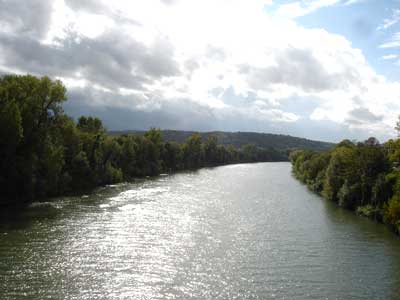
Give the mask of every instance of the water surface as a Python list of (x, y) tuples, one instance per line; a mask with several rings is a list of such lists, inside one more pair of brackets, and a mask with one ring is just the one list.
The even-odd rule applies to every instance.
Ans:
[(63, 198), (51, 203), (34, 204), (22, 215), (3, 215), (0, 227), (0, 299), (396, 299), (400, 293), (400, 240), (383, 226), (358, 217), (323, 200), (310, 192), (292, 177), (290, 164), (286, 163), (259, 163), (227, 166), (184, 173), (99, 189), (89, 196)]

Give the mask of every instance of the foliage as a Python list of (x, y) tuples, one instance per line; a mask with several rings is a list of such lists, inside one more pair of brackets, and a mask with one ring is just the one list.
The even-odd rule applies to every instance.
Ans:
[(400, 232), (400, 196), (397, 194), (395, 194), (384, 207), (384, 221), (394, 227), (394, 229), (398, 232)]
[[(252, 144), (259, 148), (269, 149), (271, 147), (281, 154), (284, 154), (285, 160), (287, 160), (288, 151), (292, 151), (295, 149), (305, 149), (315, 151), (323, 151), (328, 150), (334, 147), (334, 144), (320, 141), (316, 141), (285, 135), (265, 133), (247, 132), (232, 132), (215, 131), (211, 132), (202, 132), (198, 133), (203, 141), (207, 141), (209, 138), (216, 139), (218, 144), (226, 147), (231, 145), (238, 149), (244, 147), (245, 145)], [(174, 142), (182, 144), (191, 136), (196, 133), (191, 131), (169, 130), (162, 130), (161, 133), (163, 140), (167, 142)], [(144, 135), (145, 131), (110, 131), (109, 135), (124, 135), (129, 134), (140, 135)]]
[(322, 152), (302, 151), (291, 152), (290, 158), (292, 162), (294, 175), (309, 186), (313, 190), (321, 194), (327, 199), (335, 202), (339, 205), (348, 209), (356, 211), (356, 213), (379, 221), (383, 221), (393, 227), (398, 232), (400, 228), (400, 170), (398, 169), (400, 161), (400, 140), (391, 140), (382, 145), (374, 138), (370, 138), (363, 143), (354, 143), (348, 140), (344, 140), (329, 151)]
[(382, 221), (382, 210), (370, 204), (363, 206), (359, 206), (356, 210), (356, 214), (360, 216), (362, 216), (373, 219), (378, 221)]
[(82, 116), (76, 122), (62, 112), (62, 104), (66, 99), (66, 90), (60, 81), (52, 81), (47, 77), (39, 78), (32, 76), (11, 76), (0, 77), (0, 204), (23, 204), (30, 201), (70, 193), (78, 193), (89, 190), (97, 186), (131, 180), (140, 176), (152, 176), (167, 172), (233, 163), (263, 161), (284, 160), (283, 154), (272, 149), (265, 149), (252, 145), (246, 145), (241, 149), (220, 145), (216, 137), (210, 136), (204, 142), (199, 134), (192, 134), (183, 143), (163, 142), (161, 130), (153, 128), (142, 135), (109, 135), (99, 118)]

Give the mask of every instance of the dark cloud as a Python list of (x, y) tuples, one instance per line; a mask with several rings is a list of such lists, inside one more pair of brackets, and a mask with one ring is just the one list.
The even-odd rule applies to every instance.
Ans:
[[(225, 60), (228, 52), (211, 45), (207, 47), (204, 57), (189, 58), (182, 63), (182, 71), (176, 59), (176, 50), (170, 41), (161, 35), (151, 44), (141, 42), (131, 33), (126, 33), (133, 27), (125, 25), (143, 26), (136, 21), (126, 17), (125, 12), (107, 6), (96, 0), (65, 0), (66, 5), (72, 10), (92, 14), (102, 15), (112, 19), (115, 26), (95, 38), (89, 38), (72, 31), (66, 33), (66, 37), (55, 41), (57, 44), (49, 45), (42, 42), (49, 30), (52, 20), (53, 0), (0, 0), (0, 70), (16, 70), (22, 73), (28, 72), (39, 76), (46, 75), (71, 79), (84, 79), (90, 83), (84, 88), (78, 89), (68, 86), (68, 94), (69, 100), (65, 105), (66, 112), (76, 117), (83, 114), (96, 115), (102, 118), (109, 129), (146, 129), (153, 126), (173, 129), (266, 131), (279, 133), (284, 132), (296, 135), (317, 138), (340, 136), (339, 130), (347, 130), (350, 124), (363, 124), (381, 121), (381, 117), (362, 107), (362, 101), (355, 101), (353, 106), (360, 107), (351, 111), (344, 127), (339, 128), (337, 124), (316, 122), (306, 118), (318, 105), (309, 99), (301, 99), (297, 102), (292, 99), (282, 102), (280, 107), (258, 103), (256, 94), (249, 92), (247, 96), (236, 95), (233, 87), (227, 89), (210, 87), (210, 93), (216, 96), (221, 96), (228, 108), (214, 109), (195, 102), (196, 99), (181, 98), (173, 99), (164, 96), (164, 92), (150, 90), (149, 86), (157, 87), (160, 80), (164, 87), (167, 83), (176, 91), (185, 93), (189, 91), (186, 85), (172, 86), (175, 82), (173, 77), (184, 74), (187, 78), (206, 62)], [(312, 49), (300, 49), (290, 48), (273, 55), (276, 65), (265, 68), (259, 68), (246, 64), (239, 66), (238, 71), (247, 79), (250, 86), (255, 90), (268, 90), (270, 84), (285, 84), (296, 87), (308, 92), (315, 92), (338, 89), (345, 89), (352, 84), (359, 86), (358, 81), (360, 77), (356, 70), (349, 68), (339, 74), (328, 73), (323, 63), (314, 56)], [(276, 118), (285, 119), (290, 111), (301, 118), (296, 122), (276, 122)], [(121, 95), (121, 88), (135, 90), (135, 94)], [(177, 0), (159, 0), (166, 5), (173, 5)], [(219, 74), (218, 78), (223, 79), (225, 74)], [(106, 88), (108, 92), (98, 88), (100, 86)], [(69, 31), (75, 28), (72, 24)]]
[(66, 112), (74, 117), (78, 117), (86, 114), (99, 116), (103, 119), (107, 127), (112, 130), (135, 129), (147, 129), (151, 127), (157, 127), (173, 129), (180, 129), (211, 130), (215, 128), (217, 119), (210, 109), (192, 101), (184, 98), (167, 101), (150, 95), (147, 99), (140, 95), (135, 96), (131, 95), (121, 95), (114, 93), (99, 91), (90, 88), (70, 89), (67, 94), (69, 99), (64, 106)]
[(382, 115), (377, 115), (373, 113), (368, 109), (366, 108), (360, 107), (352, 110), (348, 113), (348, 117), (346, 120), (347, 123), (353, 125), (358, 125), (375, 123), (380, 122), (384, 119)]
[[(161, 95), (158, 97), (153, 94), (139, 95), (123, 95), (86, 88), (81, 88), (77, 89), (70, 89), (68, 92), (69, 101), (65, 102), (65, 111), (76, 118), (83, 114), (95, 115), (101, 117), (105, 122), (107, 128), (112, 130), (135, 129), (147, 129), (151, 127), (158, 127), (171, 129), (208, 131), (206, 130), (244, 130), (273, 131), (274, 128), (270, 119), (256, 119), (251, 115), (236, 109), (224, 111), (217, 111), (186, 98), (164, 99)], [(274, 129), (278, 131), (278, 127)]]
[(110, 89), (126, 88), (133, 89), (141, 89), (143, 84), (165, 77), (178, 75), (180, 71), (177, 63), (173, 58), (174, 49), (168, 41), (160, 39), (153, 45), (148, 47), (126, 35), (117, 31), (109, 31), (94, 39), (72, 35), (56, 46), (45, 45), (34, 39), (24, 38), (4, 34), (0, 35), (0, 50), (3, 57), (7, 57), (7, 67), (11, 67), (25, 72), (29, 72), (34, 74), (78, 78), (77, 74), (94, 84), (97, 84)]
[(42, 39), (47, 34), (51, 21), (51, 19), (53, 0), (0, 0), (0, 26), (5, 29), (19, 35), (24, 35)]
[(141, 57), (140, 65), (141, 69), (144, 73), (156, 78), (159, 78), (165, 76), (176, 76), (180, 74), (179, 66), (173, 58), (174, 54), (174, 46), (166, 39), (158, 38), (151, 48), (147, 49), (147, 53)]
[[(343, 139), (365, 139), (369, 137), (365, 131), (357, 129), (349, 130), (347, 126), (328, 121), (314, 121), (304, 117), (295, 123), (272, 123), (267, 120), (258, 120), (244, 114), (235, 114), (227, 115), (223, 118), (218, 117), (210, 110), (187, 99), (182, 99), (172, 102), (161, 102), (161, 106), (157, 109), (149, 111), (138, 109), (146, 100), (129, 96), (114, 95), (102, 92), (94, 93), (92, 89), (70, 89), (68, 93), (69, 99), (65, 104), (65, 111), (70, 115), (76, 118), (82, 115), (92, 115), (100, 117), (109, 130), (148, 129), (152, 127), (158, 127), (166, 129), (209, 131), (215, 130), (234, 131), (270, 132), (279, 134), (284, 133), (296, 136), (314, 139), (338, 142)], [(131, 108), (114, 106), (107, 99), (114, 98), (116, 103), (132, 103)], [(103, 106), (93, 103), (92, 97), (103, 100), (110, 105)]]
[(248, 65), (240, 65), (239, 72), (243, 74), (247, 74), (250, 86), (256, 89), (264, 89), (270, 84), (285, 84), (300, 88), (307, 92), (318, 92), (326, 90), (343, 89), (359, 80), (360, 76), (355, 70), (348, 69), (344, 73), (338, 74), (332, 74), (328, 73), (323, 63), (314, 56), (311, 49), (304, 49), (288, 48), (278, 54), (275, 58), (277, 63), (271, 67), (261, 68), (255, 68)]
[(71, 9), (76, 11), (81, 10), (97, 14), (102, 14), (108, 10), (106, 8), (100, 1), (96, 0), (64, 0), (65, 4), (71, 8)]
[(82, 11), (93, 14), (97, 14), (107, 16), (120, 24), (127, 24), (139, 26), (141, 24), (135, 20), (133, 20), (124, 16), (123, 12), (119, 11), (113, 11), (108, 7), (99, 1), (97, 0), (64, 0), (66, 5), (71, 9), (75, 11)]
[[(75, 79), (84, 79), (90, 83), (86, 88), (80, 90), (69, 88), (68, 94), (71, 100), (65, 107), (76, 115), (85, 112), (100, 112), (113, 127), (113, 122), (120, 122), (119, 113), (126, 117), (125, 121), (134, 116), (144, 126), (149, 125), (155, 126), (154, 120), (162, 122), (166, 125), (179, 124), (183, 129), (185, 120), (182, 116), (186, 114), (191, 116), (191, 124), (206, 124), (206, 116), (210, 117), (210, 111), (188, 100), (178, 100), (174, 102), (164, 102), (161, 95), (150, 94), (145, 86), (167, 77), (180, 75), (179, 65), (174, 58), (175, 49), (168, 39), (159, 36), (150, 46), (138, 41), (134, 37), (126, 33), (118, 27), (107, 31), (95, 38), (89, 38), (74, 32), (68, 32), (66, 38), (57, 40), (57, 45), (42, 44), (41, 39), (48, 32), (53, 2), (44, 0), (16, 1), (0, 0), (0, 24), (7, 26), (7, 30), (0, 33), (0, 62), (3, 68), (12, 69), (41, 76), (60, 77)], [(72, 9), (111, 16), (117, 23), (122, 22), (119, 13), (107, 11), (98, 1), (83, 1), (67, 0), (66, 4)], [(124, 96), (118, 93), (120, 88), (132, 89), (137, 91), (136, 95)], [(126, 127), (137, 128), (139, 123), (126, 122)], [(100, 86), (108, 89), (112, 92), (100, 92), (95, 86)], [(148, 121), (144, 122), (147, 117)]]

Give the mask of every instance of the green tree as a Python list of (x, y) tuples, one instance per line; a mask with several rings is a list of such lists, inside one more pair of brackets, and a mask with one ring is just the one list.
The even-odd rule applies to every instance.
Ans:
[(188, 139), (182, 147), (184, 167), (190, 169), (198, 168), (202, 166), (203, 162), (203, 158), (204, 156), (202, 147), (201, 136), (198, 134), (193, 134), (192, 136), (188, 138)]
[(385, 206), (384, 217), (385, 222), (392, 226), (399, 234), (400, 230), (400, 196), (396, 193)]
[(204, 143), (204, 155), (205, 163), (209, 165), (215, 165), (221, 160), (218, 156), (217, 139), (217, 137), (213, 135), (210, 135)]
[(162, 157), (165, 167), (167, 171), (171, 171), (178, 170), (183, 168), (182, 163), (182, 150), (179, 144), (175, 142), (166, 142), (163, 150)]
[(0, 124), (4, 126), (0, 133), (2, 141), (11, 141), (1, 145), (3, 155), (1, 165), (3, 173), (1, 183), (9, 196), (4, 198), (18, 202), (35, 198), (35, 193), (41, 189), (42, 184), (43, 170), (51, 170), (45, 164), (49, 154), (56, 155), (62, 160), (62, 156), (57, 149), (57, 145), (49, 148), (49, 140), (60, 141), (52, 135), (56, 132), (53, 129), (58, 119), (63, 113), (61, 104), (66, 100), (66, 90), (60, 81), (53, 81), (46, 77), (38, 78), (30, 75), (24, 76), (8, 75), (0, 78)]

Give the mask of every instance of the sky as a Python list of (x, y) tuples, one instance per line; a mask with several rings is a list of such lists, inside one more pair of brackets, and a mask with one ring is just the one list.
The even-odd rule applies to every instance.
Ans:
[(101, 118), (109, 130), (147, 129), (152, 128), (204, 131), (220, 130), (229, 131), (249, 131), (278, 133), (334, 142), (346, 139), (363, 140), (372, 135), (383, 141), (396, 136), (394, 127), (400, 113), (400, 0), (201, 0), (109, 0), (0, 0), (0, 74), (30, 74), (62, 80), (68, 91), (68, 100), (64, 106), (65, 112), (75, 118), (81, 115), (93, 115)]

